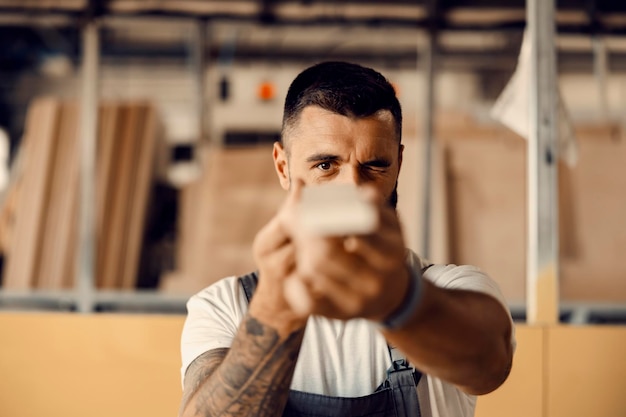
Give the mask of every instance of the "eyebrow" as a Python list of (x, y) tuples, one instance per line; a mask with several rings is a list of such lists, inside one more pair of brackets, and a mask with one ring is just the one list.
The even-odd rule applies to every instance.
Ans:
[(315, 162), (336, 161), (340, 159), (339, 156), (330, 154), (321, 153), (317, 153), (310, 156), (306, 158), (306, 162), (310, 163)]
[[(314, 154), (306, 158), (306, 163), (325, 162), (331, 162), (340, 160), (340, 157), (332, 154), (318, 153), (319, 154)], [(391, 161), (385, 158), (376, 158), (360, 164), (362, 166), (381, 168), (386, 168), (392, 165)]]

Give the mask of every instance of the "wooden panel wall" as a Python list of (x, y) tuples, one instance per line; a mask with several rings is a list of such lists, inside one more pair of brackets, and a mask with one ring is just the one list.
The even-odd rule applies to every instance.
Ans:
[[(447, 176), (450, 262), (474, 264), (482, 268), (498, 281), (510, 303), (525, 299), (526, 209), (526, 141), (505, 130), (473, 126), (461, 131), (442, 131)], [(578, 128), (580, 155), (578, 164), (572, 168), (560, 164), (559, 175), (560, 230), (561, 250), (561, 301), (626, 302), (626, 265), (622, 260), (623, 249), (626, 245), (626, 163), (626, 140), (622, 139), (620, 132), (609, 126), (591, 126)]]
[(181, 317), (105, 315), (55, 314), (21, 314), (1, 313), (0, 318), (0, 332), (3, 336), (0, 345), (0, 416), (15, 417), (82, 417), (86, 416), (99, 417), (122, 416), (176, 417), (181, 392), (179, 342), (183, 321)]
[(547, 335), (547, 392), (546, 400), (547, 416), (554, 417), (587, 416), (626, 416), (626, 327), (598, 327), (585, 326), (581, 327), (555, 327)]
[[(0, 376), (0, 415), (15, 417), (63, 417), (104, 416), (175, 417), (181, 395), (179, 342), (184, 316), (137, 315), (10, 313), (0, 313)], [(623, 356), (626, 351), (626, 327), (533, 327), (517, 325), (517, 350), (511, 376), (499, 390), (478, 399), (476, 417), (567, 417), (574, 416), (619, 417), (626, 415), (626, 363)]]

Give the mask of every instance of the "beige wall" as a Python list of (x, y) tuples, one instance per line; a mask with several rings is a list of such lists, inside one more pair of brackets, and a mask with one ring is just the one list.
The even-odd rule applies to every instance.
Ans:
[[(176, 415), (181, 392), (179, 368), (179, 340), (184, 318), (180, 316), (137, 315), (13, 313), (0, 313), (0, 417), (80, 417), (121, 416), (172, 417)], [(626, 398), (623, 394), (626, 383), (626, 327), (540, 327), (518, 326), (516, 331), (518, 345), (511, 377), (500, 389), (479, 399), (476, 417), (570, 417), (574, 416), (619, 417), (626, 415)]]

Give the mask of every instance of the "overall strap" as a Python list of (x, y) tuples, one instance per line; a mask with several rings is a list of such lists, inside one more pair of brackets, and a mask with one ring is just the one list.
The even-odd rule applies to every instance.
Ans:
[(246, 275), (238, 277), (243, 288), (246, 298), (246, 299), (249, 304), (251, 300), (257, 286), (258, 282), (258, 273), (255, 271)]
[(413, 371), (413, 377), (416, 387), (419, 382), (421, 378), (422, 374), (421, 372), (410, 364), (403, 352), (402, 352), (396, 347), (394, 347), (388, 344), (388, 349), (391, 360), (391, 365), (387, 371), (387, 377), (389, 378), (393, 372), (400, 371), (410, 369)]

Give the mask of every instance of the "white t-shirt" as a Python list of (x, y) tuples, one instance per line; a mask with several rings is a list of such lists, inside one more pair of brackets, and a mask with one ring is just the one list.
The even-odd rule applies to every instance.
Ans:
[[(382, 382), (391, 363), (386, 341), (378, 330), (377, 325), (364, 319), (343, 321), (314, 316), (309, 319), (291, 386), (295, 390), (332, 396), (355, 397), (371, 394)], [(203, 353), (214, 349), (230, 347), (239, 325), (246, 314), (248, 305), (243, 290), (236, 277), (229, 277), (221, 280), (196, 294), (187, 303), (188, 315), (183, 329), (181, 341), (182, 363), (181, 373), (183, 379), (186, 370), (193, 360)], [(423, 375), (417, 387), (422, 417), (458, 417), (473, 416), (476, 397), (464, 393), (454, 386), (434, 377)], [(488, 294), (499, 300), (508, 312), (505, 301), (496, 283), (478, 269), (472, 266), (434, 265), (427, 269), (423, 276), (439, 287), (476, 291)], [(408, 264), (418, 271), (427, 265), (409, 250)]]

